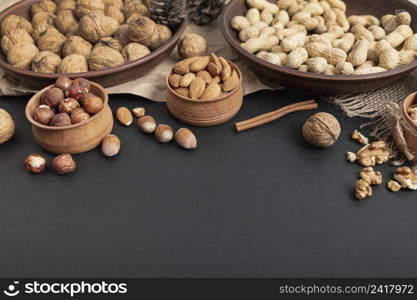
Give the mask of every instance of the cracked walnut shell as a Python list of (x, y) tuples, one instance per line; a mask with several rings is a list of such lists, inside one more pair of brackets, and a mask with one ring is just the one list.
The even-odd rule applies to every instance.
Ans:
[(337, 141), (339, 137), (341, 132), (341, 128), (339, 123), (337, 119), (332, 115), (324, 112), (320, 112), (313, 115), (305, 122), (302, 132), (307, 142), (308, 142), (314, 146), (324, 148), (332, 146)]

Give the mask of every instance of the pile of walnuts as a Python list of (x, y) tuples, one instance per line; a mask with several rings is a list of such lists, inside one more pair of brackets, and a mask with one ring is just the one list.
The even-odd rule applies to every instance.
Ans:
[(231, 25), (239, 34), (242, 48), (273, 64), (280, 65), (301, 71), (330, 75), (359, 75), (383, 72), (415, 61), (417, 57), (417, 36), (410, 27), (411, 21), (411, 15), (405, 11), (397, 11), (395, 15), (388, 14), (379, 19), (371, 15), (358, 15), (346, 16), (346, 4), (341, 0), (278, 0), (276, 4), (265, 0), (247, 0), (248, 10), (245, 16), (236, 16), (231, 21)]
[(30, 69), (35, 72), (48, 73), (73, 73), (102, 70), (136, 60), (147, 55), (165, 43), (172, 35), (171, 31), (167, 26), (158, 24), (146, 16), (150, 15), (147, 6), (140, 0), (41, 0), (31, 6), (31, 22), (18, 15), (8, 15), (1, 24), (1, 47), (10, 64), (20, 69)]

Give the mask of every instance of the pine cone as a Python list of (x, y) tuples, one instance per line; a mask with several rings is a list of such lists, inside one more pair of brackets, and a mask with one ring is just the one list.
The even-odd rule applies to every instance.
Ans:
[(206, 25), (217, 19), (221, 13), (227, 1), (225, 0), (188, 0), (188, 10), (189, 14), (190, 22), (194, 23), (198, 25)]
[(182, 22), (186, 15), (187, 10), (186, 9), (186, 0), (149, 0), (148, 2), (149, 10), (151, 17), (156, 23), (165, 25), (169, 27), (173, 27), (177, 25)]

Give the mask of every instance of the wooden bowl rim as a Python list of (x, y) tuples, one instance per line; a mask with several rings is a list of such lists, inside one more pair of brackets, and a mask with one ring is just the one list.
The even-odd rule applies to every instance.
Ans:
[(416, 102), (417, 98), (417, 92), (414, 92), (406, 97), (402, 104), (402, 108), (401, 110), (403, 115), (411, 126), (415, 129), (417, 130), (417, 123), (411, 118), (407, 112), (407, 108), (411, 106), (414, 103), (412, 102)]
[[(36, 72), (29, 70), (16, 68), (2, 59), (0, 59), (0, 67), (7, 69), (19, 74), (27, 76), (32, 76), (47, 79), (56, 79), (62, 76), (67, 76), (73, 78), (85, 77), (92, 78), (99, 77), (131, 69), (142, 65), (154, 59), (173, 45), (175, 44), (185, 30), (188, 23), (187, 17), (185, 17), (181, 24), (178, 27), (175, 32), (169, 40), (161, 46), (147, 55), (135, 61), (125, 63), (121, 65), (106, 69), (97, 71), (93, 71), (73, 73), (46, 73)], [(2, 20), (9, 15), (13, 13), (13, 11), (19, 7), (24, 7), (28, 5), (28, 3), (34, 0), (23, 0), (9, 7), (2, 12), (0, 12), (0, 20)]]
[(242, 80), (243, 80), (241, 71), (240, 70), (234, 63), (229, 60), (226, 61), (238, 72), (239, 78), (239, 85), (236, 87), (231, 91), (225, 95), (221, 97), (212, 99), (203, 99), (205, 100), (198, 99), (194, 99), (178, 94), (170, 85), (168, 80), (169, 76), (173, 73), (173, 66), (170, 71), (166, 77), (166, 85), (169, 91), (179, 98), (185, 101), (193, 103), (205, 103), (221, 101), (230, 96), (234, 94), (238, 89), (238, 87), (242, 85)]
[[(365, 80), (377, 80), (383, 78), (390, 78), (410, 71), (417, 68), (417, 60), (416, 60), (410, 64), (403, 65), (394, 69), (378, 73), (361, 75), (331, 75), (311, 73), (275, 65), (257, 57), (257, 56), (246, 51), (240, 45), (241, 42), (234, 37), (235, 31), (230, 24), (230, 20), (226, 20), (226, 16), (238, 6), (243, 4), (246, 5), (245, 0), (235, 0), (229, 2), (227, 6), (224, 8), (220, 17), (220, 29), (225, 39), (232, 47), (235, 50), (248, 59), (266, 68), (282, 73), (306, 79), (311, 79), (326, 80), (330, 79), (336, 81), (350, 81), (359, 82)], [(400, 3), (406, 3), (416, 7), (416, 14), (417, 12), (417, 5), (407, 0), (395, 0)]]
[(33, 116), (33, 110), (30, 109), (30, 105), (36, 100), (47, 90), (55, 86), (54, 84), (50, 85), (33, 95), (26, 105), (25, 112), (26, 117), (29, 122), (36, 127), (48, 130), (56, 131), (60, 131), (77, 128), (77, 127), (81, 127), (91, 122), (98, 117), (98, 115), (102, 114), (108, 104), (109, 98), (108, 100), (108, 95), (105, 89), (100, 85), (94, 82), (90, 81), (91, 85), (102, 92), (104, 96), (103, 100), (104, 104), (102, 110), (95, 114), (90, 118), (86, 121), (77, 124), (73, 124), (68, 126), (59, 127), (49, 126), (41, 124), (33, 119), (32, 114)]

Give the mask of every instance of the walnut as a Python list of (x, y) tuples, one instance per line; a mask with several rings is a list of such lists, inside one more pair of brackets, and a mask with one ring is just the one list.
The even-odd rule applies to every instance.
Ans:
[(324, 112), (320, 112), (315, 114), (308, 119), (305, 123), (303, 127), (303, 134), (307, 142), (317, 147), (323, 147), (323, 148), (332, 146), (338, 139), (341, 132), (341, 128), (339, 123), (337, 119), (332, 115)]
[(125, 25), (121, 25), (114, 34), (113, 37), (116, 39), (118, 39), (122, 47), (124, 47), (128, 44), (130, 43), (129, 32), (129, 25), (127, 24), (123, 24)]
[(32, 61), (32, 71), (44, 73), (56, 73), (58, 67), (61, 63), (61, 57), (49, 51), (42, 51), (37, 53), (34, 57)]
[(397, 192), (401, 190), (401, 184), (394, 180), (390, 180), (387, 184), (387, 188), (393, 192)]
[(351, 152), (347, 152), (347, 160), (353, 163), (353, 162), (357, 161), (357, 155), (355, 153)]
[(97, 43), (95, 46), (96, 47), (102, 46), (106, 46), (114, 49), (120, 52), (122, 50), (122, 46), (119, 40), (115, 38), (109, 37), (105, 37), (107, 38), (101, 38)]
[(117, 30), (120, 24), (114, 19), (98, 13), (92, 13), (81, 18), (79, 25), (80, 27), (80, 33), (82, 37), (90, 42), (95, 43), (101, 38), (106, 37), (112, 36)]
[(125, 21), (125, 16), (123, 12), (121, 10), (114, 6), (106, 6), (105, 11), (105, 15), (113, 18), (119, 22), (119, 24), (123, 24)]
[(124, 5), (123, 0), (102, 0), (105, 6), (105, 7), (112, 6), (113, 6), (119, 10), (123, 10), (124, 9)]
[(75, 10), (76, 4), (76, 0), (62, 0), (58, 5), (57, 10), (58, 12), (62, 10), (68, 9)]
[(102, 0), (77, 0), (77, 3), (75, 9), (75, 13), (78, 18), (82, 18), (82, 17), (92, 13), (99, 13), (104, 14), (104, 10), (105, 8), (104, 4)]
[(157, 24), (149, 18), (141, 16), (139, 16), (129, 23), (129, 36), (132, 41), (137, 42), (146, 46), (152, 50), (156, 49), (164, 43), (170, 38), (172, 34), (169, 28), (163, 25)]
[(200, 56), (202, 56), (206, 55), (207, 49), (207, 41), (201, 36), (197, 34), (186, 34), (180, 41), (178, 47), (178, 51), (180, 55), (183, 59)]
[(359, 179), (356, 183), (355, 190), (356, 199), (361, 200), (372, 196), (372, 189), (369, 182), (363, 179)]
[(369, 142), (368, 138), (367, 138), (361, 133), (357, 130), (354, 130), (353, 134), (352, 135), (352, 139), (358, 142), (363, 145), (365, 145), (369, 144)]
[(127, 18), (128, 18), (134, 14), (138, 14), (144, 16), (150, 15), (147, 7), (141, 2), (143, 1), (135, 0), (129, 0), (124, 2), (124, 10)]
[(109, 68), (124, 64), (124, 59), (120, 52), (112, 48), (105, 46), (100, 46), (98, 47), (94, 47), (91, 53), (88, 61), (89, 67), (91, 71), (95, 71)]
[(79, 54), (84, 56), (87, 57), (90, 55), (92, 49), (92, 45), (81, 37), (76, 35), (68, 38), (63, 46), (62, 51), (64, 56), (68, 56), (74, 54)]
[(365, 167), (372, 167), (376, 165), (377, 164), (382, 164), (388, 161), (390, 157), (390, 154), (388, 150), (384, 141), (378, 141), (367, 145), (358, 151), (357, 155), (359, 164)]
[(14, 15), (12, 14), (3, 19), (2, 23), (1, 24), (1, 32), (2, 36), (3, 36), (17, 29), (22, 29), (28, 32), (28, 33), (32, 33), (33, 29), (32, 25), (29, 21), (24, 18), (20, 16)]
[(3, 51), (6, 55), (9, 51), (17, 42), (24, 43), (36, 44), (31, 36), (31, 35), (24, 30), (20, 29), (17, 29), (2, 37), (1, 42), (1, 46)]
[(134, 61), (143, 57), (151, 53), (151, 51), (145, 46), (138, 43), (130, 43), (125, 47), (123, 48), (122, 53), (123, 56), (126, 62), (129, 62)]
[(21, 69), (27, 69), (30, 65), (34, 56), (40, 51), (38, 49), (34, 44), (30, 43), (16, 43), (9, 51), (7, 57), (8, 62), (15, 67)]
[(37, 33), (35, 38), (37, 38), (43, 33), (52, 25), (54, 24), (55, 15), (53, 15), (47, 12), (40, 12), (33, 15), (32, 20), (32, 24), (34, 29)]
[(417, 174), (413, 173), (410, 167), (401, 167), (396, 170), (396, 174), (394, 174), (394, 178), (400, 183), (402, 188), (407, 188), (411, 190), (417, 190)]
[(56, 27), (61, 33), (66, 34), (70, 32), (76, 32), (78, 29), (78, 21), (75, 16), (73, 10), (66, 9), (58, 12), (55, 19), (55, 25)]
[(73, 55), (66, 56), (58, 67), (58, 72), (61, 73), (70, 73), (87, 72), (88, 70), (88, 66), (86, 57), (82, 55), (78, 54), (71, 54)]
[(34, 14), (41, 12), (45, 12), (53, 14), (56, 12), (57, 6), (52, 0), (40, 0), (40, 1), (36, 3), (31, 6), (31, 11), (32, 15), (36, 15)]
[(360, 173), (361, 180), (362, 179), (368, 182), (372, 185), (378, 185), (382, 184), (382, 174), (378, 171), (373, 171), (375, 170), (371, 167), (366, 167), (365, 169), (364, 167)]
[(417, 107), (408, 107), (407, 110), (407, 112), (412, 120), (415, 121), (417, 121)]
[(5, 110), (0, 108), (0, 144), (2, 144), (9, 140), (14, 135), (15, 129), (15, 123), (13, 119), (9, 113)]
[(39, 49), (43, 51), (49, 51), (61, 56), (62, 51), (62, 47), (66, 40), (66, 37), (59, 32), (55, 27), (51, 26), (47, 30), (39, 39), (37, 42)]

